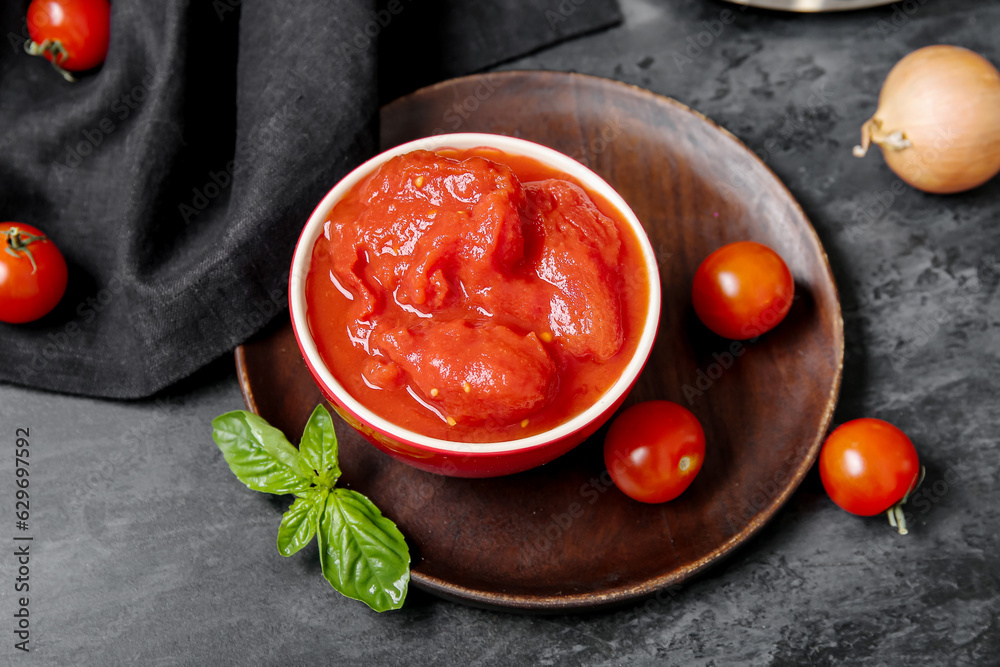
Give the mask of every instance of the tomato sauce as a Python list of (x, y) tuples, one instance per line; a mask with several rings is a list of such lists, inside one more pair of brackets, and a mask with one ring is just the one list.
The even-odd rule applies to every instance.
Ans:
[(486, 148), (418, 151), (395, 157), (357, 185), (334, 207), (314, 248), (306, 288), (307, 316), (318, 350), (339, 382), (360, 402), (389, 421), (427, 436), (454, 441), (488, 442), (523, 438), (556, 426), (588, 408), (616, 381), (636, 349), (648, 303), (648, 282), (638, 240), (612, 206), (568, 176), (534, 160)]

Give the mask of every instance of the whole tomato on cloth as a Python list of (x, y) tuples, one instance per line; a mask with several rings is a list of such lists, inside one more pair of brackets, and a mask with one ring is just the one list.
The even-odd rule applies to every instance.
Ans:
[(605, 438), (604, 449), (605, 464), (616, 486), (634, 500), (647, 503), (661, 503), (678, 497), (693, 481), (701, 469), (705, 454), (705, 435), (699, 420), (686, 408), (670, 401), (659, 400), (642, 402), (628, 408), (615, 418)]
[(36, 228), (22, 223), (2, 222), (0, 226), (0, 242), (3, 246), (0, 256), (0, 321), (11, 323), (25, 323), (41, 318), (56, 306), (64, 294), (68, 280), (67, 266), (63, 256), (54, 243)]
[(110, 33), (110, 5), (107, 0), (32, 0), (27, 13), (27, 23), (31, 40), (25, 43), (25, 49), (29, 54), (44, 56), (68, 81), (75, 81), (70, 72), (78, 72), (92, 69), (104, 61), (108, 52)]
[(819, 467), (822, 483), (831, 499), (841, 508), (856, 515), (869, 516), (887, 512), (890, 522), (904, 535), (907, 531), (902, 506), (920, 483), (924, 472), (912, 442), (902, 430), (887, 422), (872, 418), (863, 418), (844, 423), (829, 435), (822, 448), (819, 460)]

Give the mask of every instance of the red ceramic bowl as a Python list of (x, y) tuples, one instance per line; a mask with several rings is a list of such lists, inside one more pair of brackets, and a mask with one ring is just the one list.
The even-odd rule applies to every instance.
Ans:
[[(353, 170), (328, 193), (311, 215), (298, 241), (292, 263), (289, 285), (290, 314), (296, 338), (306, 364), (319, 387), (338, 413), (376, 447), (399, 460), (423, 470), (444, 475), (463, 477), (490, 477), (520, 472), (548, 462), (577, 446), (609, 419), (625, 398), (649, 357), (654, 341), (659, 320), (661, 298), (658, 268), (649, 240), (636, 216), (615, 190), (596, 174), (578, 162), (552, 149), (525, 140), (499, 135), (474, 133), (440, 135), (409, 142), (382, 153)], [(648, 289), (649, 299), (644, 325), (634, 355), (620, 377), (590, 408), (550, 430), (517, 440), (485, 443), (447, 441), (426, 436), (394, 424), (374, 413), (347, 392), (319, 354), (308, 324), (305, 285), (314, 245), (332, 208), (356, 184), (392, 157), (419, 149), (432, 150), (447, 147), (466, 149), (485, 146), (495, 148), (509, 154), (527, 156), (574, 177), (588, 189), (602, 196), (617, 209), (638, 238), (649, 281)]]

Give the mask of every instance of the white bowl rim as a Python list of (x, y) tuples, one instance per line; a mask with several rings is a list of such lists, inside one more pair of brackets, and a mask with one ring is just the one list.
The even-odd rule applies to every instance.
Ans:
[[(602, 178), (583, 164), (556, 150), (521, 138), (485, 133), (450, 133), (431, 136), (404, 143), (379, 154), (352, 170), (331, 189), (311, 214), (298, 239), (293, 257), (289, 280), (289, 309), (299, 346), (309, 364), (329, 390), (351, 412), (376, 430), (425, 449), (445, 454), (482, 455), (526, 450), (550, 444), (583, 429), (607, 410), (627, 392), (645, 365), (655, 340), (661, 304), (661, 291), (657, 261), (648, 237), (639, 220), (623, 198)], [(600, 195), (618, 211), (638, 239), (649, 282), (649, 300), (642, 333), (632, 357), (619, 377), (591, 406), (571, 419), (545, 431), (521, 439), (491, 442), (452, 441), (427, 436), (402, 427), (378, 415), (358, 401), (336, 379), (319, 354), (308, 322), (305, 289), (313, 248), (333, 207), (346, 193), (383, 163), (396, 156), (418, 150), (434, 150), (446, 148), (469, 149), (479, 147), (496, 148), (506, 153), (532, 158), (575, 178), (588, 189)]]

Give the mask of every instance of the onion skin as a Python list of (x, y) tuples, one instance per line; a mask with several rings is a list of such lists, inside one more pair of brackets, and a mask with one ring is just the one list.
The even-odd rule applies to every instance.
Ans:
[(855, 156), (862, 157), (871, 143), (879, 144), (887, 164), (903, 181), (920, 190), (941, 194), (961, 192), (981, 185), (1000, 172), (1000, 72), (986, 59), (970, 50), (948, 45), (934, 45), (912, 52), (897, 63), (887, 76), (880, 93), (878, 110), (862, 129), (862, 143), (854, 149)]

